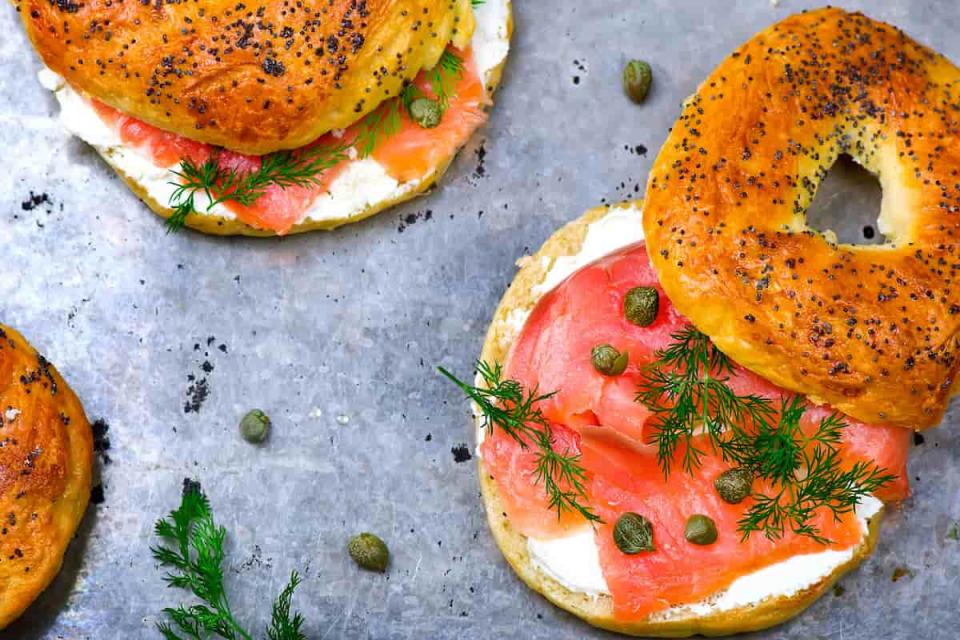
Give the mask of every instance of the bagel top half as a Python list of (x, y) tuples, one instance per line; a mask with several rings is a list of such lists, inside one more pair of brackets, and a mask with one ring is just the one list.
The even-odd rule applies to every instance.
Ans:
[(449, 43), (463, 48), (475, 28), (470, 0), (311, 0), (246, 4), (231, 1), (161, 2), (102, 0), (13, 0), (32, 42), (46, 65), (78, 90), (140, 120), (191, 139), (254, 155), (301, 147), (331, 130), (344, 128), (376, 108), (385, 98), (397, 95), (404, 83), (413, 79), (421, 69), (433, 67)]
[(20, 615), (50, 583), (60, 569), (64, 553), (83, 516), (90, 496), (93, 447), (91, 429), (80, 402), (54, 367), (19, 334), (8, 327), (0, 325), (0, 630)]
[[(824, 9), (790, 17), (756, 35), (724, 60), (689, 99), (653, 166), (646, 194), (644, 229), (661, 284), (676, 307), (733, 359), (769, 380), (867, 422), (926, 428), (939, 422), (958, 374), (957, 332), (960, 327), (960, 110), (960, 71), (944, 57), (923, 46), (892, 26), (838, 9)], [(805, 212), (832, 163), (844, 152), (878, 176), (884, 193), (879, 225), (888, 242), (877, 246), (842, 245), (806, 226)]]

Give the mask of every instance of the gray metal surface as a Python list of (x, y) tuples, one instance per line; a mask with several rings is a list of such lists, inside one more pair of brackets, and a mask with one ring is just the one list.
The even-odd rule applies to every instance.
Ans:
[[(310, 638), (608, 638), (548, 604), (516, 579), (488, 536), (473, 461), (456, 463), (450, 449), (472, 440), (465, 404), (433, 371), (438, 363), (467, 374), (495, 305), (514, 272), (513, 261), (592, 204), (621, 200), (642, 191), (648, 168), (683, 99), (730, 50), (760, 28), (814, 2), (666, 0), (517, 0), (514, 50), (492, 119), (432, 195), (339, 232), (276, 240), (215, 239), (188, 232), (170, 236), (89, 148), (67, 136), (53, 118), (55, 103), (34, 79), (39, 67), (10, 5), (0, 6), (0, 258), (0, 319), (22, 330), (61, 369), (92, 415), (110, 423), (110, 465), (100, 465), (106, 501), (91, 508), (57, 581), (3, 638), (157, 638), (152, 626), (162, 607), (178, 603), (184, 594), (164, 587), (148, 552), (155, 518), (176, 506), (183, 477), (200, 479), (229, 535), (229, 592), (242, 619), (259, 630), (269, 615), (269, 602), (295, 567), (307, 577), (296, 598)], [(843, 581), (844, 594), (827, 596), (794, 622), (756, 638), (953, 638), (960, 594), (960, 543), (947, 535), (960, 516), (959, 434), (956, 412), (912, 450), (913, 497), (886, 520), (877, 554)], [(950, 0), (844, 2), (892, 22), (953, 58), (960, 59), (960, 13)], [(854, 238), (876, 215), (876, 195), (844, 170), (818, 204), (827, 210), (816, 218)], [(345, 552), (346, 538), (361, 529), (378, 532), (395, 554), (387, 576), (357, 572)], [(629, 56), (651, 60), (656, 78), (649, 102), (638, 108), (621, 96), (618, 73)], [(238, 438), (235, 424), (254, 405), (267, 410), (276, 424), (269, 442), (257, 448)], [(189, 387), (205, 378), (209, 393), (198, 411), (184, 412)], [(897, 567), (909, 572), (894, 583)]]

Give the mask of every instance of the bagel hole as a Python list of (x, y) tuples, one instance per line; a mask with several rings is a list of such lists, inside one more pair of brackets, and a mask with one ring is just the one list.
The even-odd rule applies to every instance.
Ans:
[(832, 232), (840, 244), (873, 245), (886, 243), (887, 239), (879, 232), (878, 223), (882, 199), (882, 190), (878, 178), (863, 167), (847, 154), (841, 154), (819, 186), (812, 202), (806, 213), (806, 224), (810, 228), (828, 235)]

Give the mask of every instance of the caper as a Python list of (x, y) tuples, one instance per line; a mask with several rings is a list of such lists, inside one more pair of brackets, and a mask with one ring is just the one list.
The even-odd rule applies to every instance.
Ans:
[(239, 428), (242, 437), (247, 441), (253, 443), (261, 443), (266, 439), (271, 422), (268, 416), (262, 410), (255, 409), (248, 412), (240, 421)]
[(615, 543), (622, 553), (633, 555), (645, 551), (655, 551), (653, 540), (653, 530), (652, 523), (642, 515), (631, 512), (626, 512), (620, 516), (614, 527), (613, 536)]
[(712, 544), (717, 540), (718, 534), (714, 520), (707, 516), (700, 514), (696, 514), (689, 517), (685, 526), (685, 537), (689, 542), (699, 545), (708, 545)]
[(628, 352), (625, 351), (621, 353), (609, 344), (602, 344), (596, 346), (592, 349), (591, 356), (593, 367), (600, 373), (607, 376), (618, 376), (624, 372), (628, 363)]
[(649, 326), (655, 321), (659, 307), (659, 295), (656, 288), (643, 286), (630, 289), (625, 296), (623, 305), (625, 317), (630, 323), (643, 327)]
[(430, 129), (438, 126), (442, 118), (442, 110), (440, 104), (435, 100), (427, 98), (418, 98), (410, 103), (408, 110), (411, 117), (421, 128)]
[(726, 502), (732, 504), (737, 504), (750, 495), (752, 489), (753, 473), (748, 468), (739, 467), (727, 470), (720, 474), (716, 479), (714, 483), (715, 488), (722, 499)]
[(348, 544), (348, 551), (352, 559), (362, 568), (373, 571), (384, 572), (389, 562), (389, 549), (382, 539), (372, 533), (364, 532), (352, 537)]
[(624, 89), (628, 97), (635, 103), (642, 103), (645, 99), (649, 91), (652, 81), (652, 69), (648, 63), (640, 60), (630, 60), (624, 68), (623, 77), (623, 81)]

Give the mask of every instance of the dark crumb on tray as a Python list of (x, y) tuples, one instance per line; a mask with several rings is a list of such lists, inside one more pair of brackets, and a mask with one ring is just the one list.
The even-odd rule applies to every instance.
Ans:
[(427, 209), (427, 210), (415, 213), (411, 213), (401, 217), (400, 222), (397, 229), (399, 233), (403, 233), (408, 227), (422, 220), (427, 221), (431, 220), (433, 216), (432, 210)]
[(103, 464), (110, 464), (112, 460), (108, 452), (111, 447), (111, 442), (108, 434), (109, 430), (109, 424), (102, 418), (98, 418), (91, 425), (93, 437), (93, 445), (95, 453), (98, 454)]
[(206, 378), (198, 378), (192, 374), (188, 374), (187, 379), (189, 384), (186, 391), (187, 399), (184, 404), (184, 413), (198, 413), (209, 394), (209, 384)]
[(28, 198), (21, 203), (21, 207), (23, 211), (31, 211), (44, 204), (48, 204), (52, 201), (47, 193), (41, 193), (37, 194), (30, 190)]
[(211, 356), (215, 356), (217, 352), (225, 354), (229, 352), (227, 345), (222, 343), (217, 346), (215, 336), (210, 336), (205, 339), (205, 349), (203, 342), (194, 343), (193, 350), (198, 354), (197, 358), (203, 358), (196, 362), (197, 372), (188, 374), (186, 379), (188, 384), (185, 394), (186, 398), (183, 405), (184, 413), (198, 413), (209, 396), (210, 392), (210, 386), (209, 377), (215, 369), (215, 365), (211, 360)]
[(472, 458), (470, 451), (466, 444), (459, 444), (451, 449), (455, 462), (460, 463), (468, 461)]
[(896, 582), (905, 577), (910, 577), (914, 574), (909, 568), (898, 566), (893, 571), (891, 578), (891, 582)]
[(486, 157), (485, 140), (480, 143), (480, 144), (475, 153), (477, 161), (477, 165), (474, 172), (474, 177), (479, 179), (486, 176), (485, 157)]

